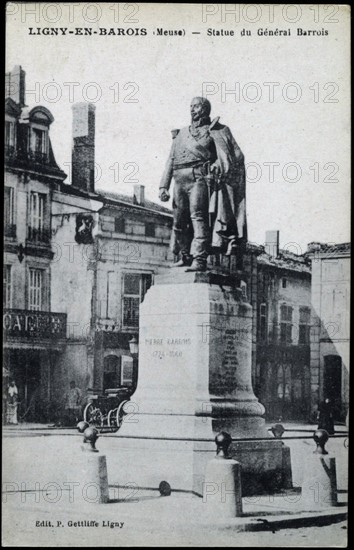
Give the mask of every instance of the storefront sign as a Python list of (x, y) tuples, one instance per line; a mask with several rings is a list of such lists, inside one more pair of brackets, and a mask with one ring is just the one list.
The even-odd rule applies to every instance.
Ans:
[(5, 335), (11, 337), (46, 338), (66, 338), (66, 325), (67, 315), (63, 313), (58, 313), (38, 311), (34, 311), (15, 309), (5, 309), (3, 315), (3, 327)]

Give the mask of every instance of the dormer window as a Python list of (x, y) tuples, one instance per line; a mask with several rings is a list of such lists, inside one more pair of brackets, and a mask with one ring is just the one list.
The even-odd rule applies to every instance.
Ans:
[(31, 129), (31, 151), (34, 156), (34, 160), (38, 162), (46, 162), (48, 155), (48, 133), (47, 129), (44, 129), (33, 127)]
[(10, 120), (6, 119), (8, 120), (5, 120), (5, 152), (6, 158), (13, 157), (15, 154), (15, 148), (16, 144), (15, 135), (15, 121)]
[(27, 151), (30, 159), (39, 164), (47, 164), (49, 160), (49, 128), (54, 119), (49, 110), (42, 106), (37, 106), (29, 111), (25, 107), (22, 111), (21, 115), (23, 124), (28, 124), (28, 132), (27, 136), (28, 140), (27, 145)]
[(14, 121), (5, 120), (5, 143), (6, 147), (10, 147), (8, 146), (14, 147), (15, 143), (15, 125)]

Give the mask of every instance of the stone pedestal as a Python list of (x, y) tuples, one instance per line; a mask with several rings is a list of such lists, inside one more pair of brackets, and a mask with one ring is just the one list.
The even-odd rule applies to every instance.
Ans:
[[(133, 396), (128, 414), (117, 436), (157, 438), (160, 448), (165, 445), (164, 438), (173, 438), (177, 450), (187, 453), (188, 457), (184, 464), (184, 478), (181, 484), (200, 493), (206, 463), (215, 451), (215, 444), (211, 441), (220, 430), (228, 431), (234, 437), (270, 438), (264, 442), (236, 443), (233, 447), (234, 456), (241, 464), (246, 477), (261, 474), (279, 468), (280, 476), (282, 469), (282, 443), (272, 439), (265, 427), (264, 408), (253, 394), (251, 374), (252, 330), (252, 306), (243, 300), (241, 291), (233, 287), (234, 279), (211, 273), (189, 273), (176, 269), (170, 269), (167, 273), (156, 277), (155, 285), (149, 289), (140, 310), (139, 355), (139, 374), (137, 390)], [(246, 495), (248, 485), (243, 483)], [(174, 460), (171, 468), (177, 467)]]
[(328, 455), (323, 455), (314, 453), (310, 456), (308, 456), (304, 462), (304, 474), (302, 486), (301, 502), (303, 509), (314, 510), (326, 508), (337, 505), (337, 489), (336, 466), (335, 457)]
[(226, 459), (214, 458), (208, 462), (205, 474), (205, 480), (203, 486), (203, 502), (205, 503), (206, 513), (215, 520), (242, 516), (242, 510), (241, 467), (239, 463), (232, 459)]

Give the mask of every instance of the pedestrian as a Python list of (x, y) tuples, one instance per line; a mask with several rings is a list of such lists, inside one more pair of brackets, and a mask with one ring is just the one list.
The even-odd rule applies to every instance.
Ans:
[(7, 423), (10, 424), (17, 425), (18, 423), (17, 415), (18, 399), (18, 390), (15, 381), (11, 380), (8, 390), (7, 409)]
[(70, 387), (69, 391), (65, 394), (65, 424), (69, 426), (75, 425), (80, 419), (81, 411), (82, 393), (80, 389), (76, 385), (74, 380), (70, 382)]
[(331, 435), (335, 434), (334, 427), (334, 421), (333, 406), (331, 401), (329, 398), (325, 398), (325, 400), (319, 405), (318, 410), (318, 429), (323, 429), (327, 431)]

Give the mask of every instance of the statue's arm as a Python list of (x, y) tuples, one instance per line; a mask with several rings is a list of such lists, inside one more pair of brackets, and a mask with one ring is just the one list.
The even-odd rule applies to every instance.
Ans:
[(159, 188), (160, 190), (163, 189), (169, 190), (171, 184), (173, 171), (173, 144), (167, 161), (165, 167), (160, 183)]
[(169, 156), (167, 160), (163, 174), (160, 182), (159, 189), (164, 189), (168, 191), (170, 187), (172, 179), (173, 171), (173, 163), (174, 155), (175, 141), (174, 141), (179, 132), (179, 130), (173, 130), (172, 133), (173, 140)]

